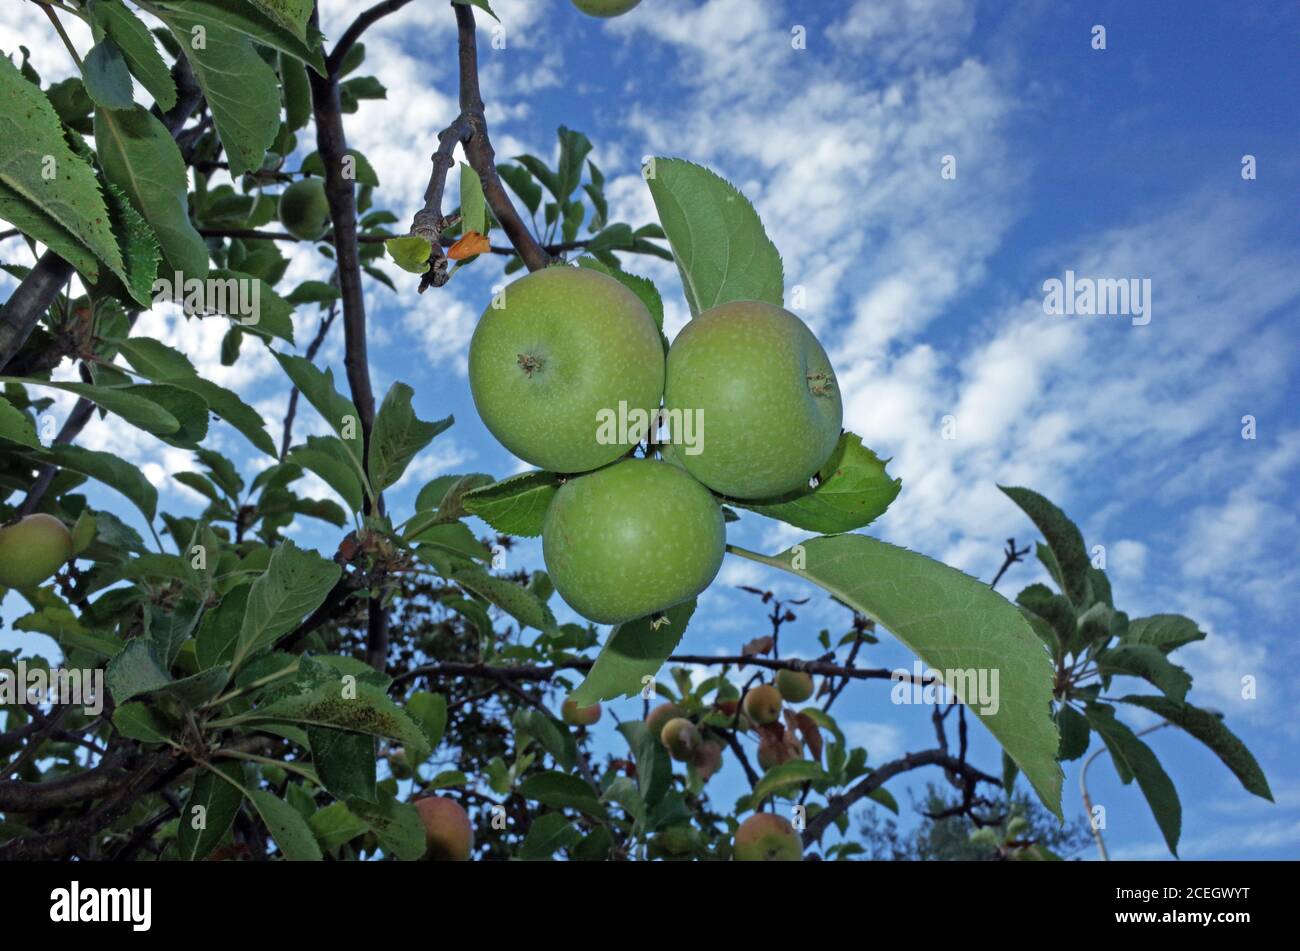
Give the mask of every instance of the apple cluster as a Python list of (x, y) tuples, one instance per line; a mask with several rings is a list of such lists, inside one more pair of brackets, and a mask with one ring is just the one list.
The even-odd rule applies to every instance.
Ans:
[[(542, 533), (544, 562), (557, 591), (569, 607), (595, 623), (619, 624), (658, 613), (698, 596), (717, 576), (726, 546), (721, 500), (771, 500), (803, 492), (834, 450), (841, 431), (842, 404), (833, 369), (817, 339), (797, 316), (768, 302), (729, 302), (696, 315), (669, 347), (642, 300), (619, 280), (595, 269), (557, 265), (525, 276), (506, 287), (481, 316), (469, 348), (469, 383), (477, 410), (487, 428), (504, 447), (530, 464), (566, 476), (546, 511)], [(632, 426), (613, 438), (600, 421), (614, 412), (632, 419), (655, 419), (698, 419), (691, 445), (679, 448), (670, 437), (659, 449), (661, 459), (631, 458), (637, 444), (658, 434)]]

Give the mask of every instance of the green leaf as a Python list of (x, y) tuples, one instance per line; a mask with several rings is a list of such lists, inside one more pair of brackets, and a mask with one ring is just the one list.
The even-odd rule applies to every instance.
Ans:
[(126, 462), (112, 454), (70, 445), (56, 445), (39, 453), (37, 457), (41, 461), (94, 478), (121, 493), (141, 511), (150, 523), (155, 518), (157, 503), (157, 491), (141, 472), (138, 466)]
[(411, 273), (421, 274), (428, 270), (432, 248), (428, 239), (418, 235), (407, 235), (387, 239), (383, 244), (389, 256), (400, 268)]
[(39, 449), (41, 446), (33, 425), (29, 417), (17, 408), (7, 399), (0, 397), (0, 437), (16, 442), (28, 447)]
[(518, 792), (525, 797), (556, 809), (572, 808), (598, 818), (605, 818), (605, 810), (592, 787), (579, 777), (555, 771), (548, 771), (531, 775), (518, 786)]
[(1090, 738), (1090, 729), (1087, 719), (1072, 707), (1063, 705), (1057, 710), (1056, 719), (1061, 738), (1058, 758), (1062, 761), (1070, 761), (1080, 758), (1088, 749)]
[(476, 7), (487, 13), (500, 23), (499, 18), (491, 8), (489, 0), (452, 0), (452, 2)]
[(1172, 701), (1181, 705), (1192, 684), (1192, 679), (1183, 668), (1174, 665), (1158, 647), (1147, 644), (1124, 644), (1098, 653), (1096, 659), (1099, 671), (1105, 676), (1124, 674), (1143, 678), (1157, 687)]
[(546, 632), (554, 631), (557, 626), (552, 611), (532, 593), (513, 581), (493, 576), (480, 566), (440, 552), (434, 548), (421, 553), (447, 580), (458, 584), (500, 608), (521, 624)]
[[(241, 787), (243, 776), (238, 763), (223, 763), (213, 767), (202, 769), (196, 774), (189, 797), (179, 817), (177, 832), (177, 850), (181, 860), (196, 861), (206, 858), (221, 841), (233, 823), (245, 796)], [(218, 777), (213, 770), (220, 770), (227, 778)]]
[(307, 28), (314, 5), (313, 0), (249, 0), (258, 8), (278, 24), (305, 41), (307, 37)]
[(887, 460), (881, 461), (873, 451), (863, 445), (861, 437), (847, 431), (841, 437), (835, 451), (819, 472), (820, 481), (816, 489), (802, 490), (780, 499), (751, 502), (731, 499), (729, 503), (810, 531), (828, 534), (844, 533), (865, 526), (883, 514), (901, 490), (901, 479), (891, 479), (886, 472)]
[(436, 748), (441, 741), (447, 721), (447, 701), (443, 695), (418, 690), (404, 704), (407, 713), (422, 729), (431, 750)]
[(84, 87), (88, 95), (98, 106), (108, 109), (130, 109), (134, 106), (132, 79), (122, 52), (115, 42), (107, 37), (97, 43), (87, 52), (82, 64), (82, 75)]
[(1244, 743), (1227, 727), (1221, 715), (1187, 704), (1176, 704), (1163, 697), (1129, 695), (1119, 699), (1123, 702), (1143, 707), (1157, 714), (1202, 742), (1230, 769), (1248, 792), (1272, 802), (1273, 798), (1267, 779), (1261, 767)]
[[(158, 239), (122, 189), (109, 182), (105, 190), (105, 196), (114, 233), (119, 236), (124, 264), (123, 272), (113, 272), (133, 300), (144, 308), (152, 307), (152, 289), (162, 256)], [(105, 290), (94, 288), (96, 297), (103, 293), (114, 294), (111, 283), (104, 281), (108, 286)]]
[(153, 36), (146, 25), (122, 3), (94, 0), (88, 8), (93, 21), (120, 49), (132, 74), (151, 95), (161, 110), (170, 111), (176, 103), (176, 88), (167, 65), (158, 51)]
[(317, 841), (306, 821), (298, 811), (271, 793), (260, 789), (248, 790), (248, 796), (275, 842), (288, 861), (321, 861), (322, 857)]
[(1045, 585), (1036, 583), (1022, 590), (1017, 597), (1017, 603), (1048, 625), (1051, 638), (1049, 645), (1059, 644), (1064, 652), (1073, 652), (1077, 649), (1078, 631), (1077, 617), (1074, 608), (1065, 596), (1055, 593)]
[(584, 163), (593, 146), (587, 137), (582, 133), (560, 126), (557, 133), (560, 146), (558, 165), (558, 175), (559, 193), (557, 197), (562, 201), (567, 200), (581, 180)]
[(189, 219), (187, 169), (174, 140), (162, 123), (141, 106), (128, 110), (95, 110), (94, 133), (98, 156), (106, 178), (123, 191), (157, 237), (168, 265), (188, 278), (206, 279), (209, 267), (207, 247)]
[(321, 370), (305, 358), (276, 352), (275, 356), (294, 384), (340, 438), (359, 467), (361, 458), (361, 443), (360, 418), (355, 406), (351, 400), (341, 395), (334, 386), (332, 369)]
[(554, 812), (541, 815), (533, 821), (521, 846), (519, 856), (522, 860), (548, 860), (558, 851), (572, 847), (580, 841), (582, 836), (579, 831), (563, 813)]
[(653, 677), (678, 645), (695, 610), (696, 603), (694, 599), (668, 609), (657, 628), (652, 618), (641, 618), (615, 627), (581, 685), (570, 695), (580, 707), (600, 701), (635, 695), (643, 689), (643, 677)]
[(485, 236), (488, 231), (486, 203), (480, 178), (472, 167), (463, 162), (460, 165), (460, 206), (462, 233), (476, 232)]
[(1090, 565), (1083, 538), (1078, 528), (1061, 509), (1039, 494), (1026, 488), (998, 486), (1010, 499), (1027, 514), (1044, 536), (1054, 558), (1063, 592), (1077, 609), (1087, 607), (1088, 581)]
[(119, 705), (114, 711), (112, 718), (115, 727), (122, 735), (145, 743), (160, 744), (169, 742), (172, 731), (157, 715), (151, 708), (140, 702), (130, 702)]
[[(320, 36), (313, 31), (310, 36), (303, 33), (286, 14), (279, 16), (269, 15), (268, 6), (277, 6), (291, 9), (310, 4), (311, 0), (255, 0), (233, 3), (228, 0), (141, 0), (137, 5), (162, 18), (167, 11), (206, 24), (214, 24), (243, 34), (257, 43), (290, 55), (312, 67), (319, 75), (326, 75), (326, 66), (320, 48)], [(177, 38), (180, 45), (188, 47), (189, 35)]]
[(470, 490), (463, 495), (464, 510), (485, 520), (499, 533), (527, 537), (541, 536), (546, 511), (560, 484), (559, 478), (555, 473), (538, 470), (517, 475), (495, 483)]
[(142, 638), (137, 638), (128, 642), (123, 650), (109, 661), (105, 673), (105, 682), (116, 704), (122, 704), (133, 697), (156, 690), (171, 683), (171, 677), (164, 667), (152, 642)]
[(504, 164), (497, 166), (498, 174), (524, 203), (530, 213), (535, 214), (540, 204), (542, 196), (542, 190), (527, 169), (517, 165)]
[(376, 801), (376, 764), (375, 741), (374, 736), (314, 726), (307, 729), (313, 762), (322, 785), (337, 799), (343, 800), (355, 798), (368, 802)]
[(87, 281), (94, 282), (100, 278), (100, 260), (68, 230), (34, 203), (16, 192), (0, 181), (0, 220), (11, 223), (24, 235), (47, 246), (74, 267)]
[(767, 771), (755, 786), (750, 800), (754, 803), (760, 803), (768, 796), (779, 790), (826, 778), (819, 763), (808, 760), (796, 759), (774, 766)]
[(556, 198), (561, 201), (565, 196), (560, 195), (560, 185), (558, 176), (541, 160), (529, 154), (515, 156), (515, 161), (521, 165)]
[(312, 104), (309, 79), (304, 65), (299, 61), (283, 53), (280, 56), (280, 71), (283, 97), (285, 105), (285, 122), (291, 132), (306, 128), (312, 116)]
[[(276, 73), (258, 53), (246, 35), (203, 15), (199, 9), (185, 5), (169, 5), (156, 7), (157, 15), (171, 31), (191, 65), (212, 114), (216, 130), (229, 158), (230, 174), (235, 177), (260, 168), (267, 150), (275, 140), (280, 124), (280, 105), (279, 82)], [(193, 30), (200, 27), (207, 33), (201, 46)]]
[[(1056, 755), (1060, 741), (1050, 715), (1053, 680), (1052, 662), (1040, 641), (1014, 606), (979, 580), (921, 555), (860, 534), (814, 538), (776, 556), (745, 555), (821, 586), (844, 603), (876, 620), (936, 671), (998, 672), (996, 711), (980, 704), (977, 697), (970, 697), (970, 708), (1014, 759), (1049, 810), (1060, 817), (1061, 771)], [(960, 696), (963, 684), (951, 683)]]
[(1127, 630), (1121, 638), (1122, 644), (1143, 645), (1152, 645), (1167, 654), (1186, 644), (1204, 639), (1206, 635), (1198, 627), (1195, 621), (1180, 615), (1168, 614), (1159, 614), (1136, 619), (1130, 622)]
[(384, 851), (403, 861), (413, 861), (421, 858), (427, 850), (426, 832), (418, 811), (413, 804), (397, 802), (393, 794), (382, 794), (377, 805), (356, 801), (349, 802), (349, 808), (375, 835)]
[(671, 761), (659, 738), (651, 733), (642, 720), (628, 720), (617, 726), (627, 741), (637, 767), (637, 784), (640, 800), (645, 809), (653, 809), (663, 798), (671, 784), (673, 769)]
[(343, 442), (334, 436), (313, 436), (308, 438), (305, 444), (290, 448), (287, 459), (319, 475), (345, 502), (353, 512), (360, 512), (363, 506), (363, 486), (353, 460)]
[(155, 382), (168, 383), (194, 393), (205, 401), (212, 412), (232, 425), (260, 450), (274, 457), (279, 455), (274, 442), (265, 429), (265, 423), (260, 414), (233, 392), (202, 378), (184, 354), (152, 338), (127, 338), (113, 341), (115, 345), (136, 372)]
[(359, 679), (354, 682), (343, 679), (325, 681), (301, 693), (282, 696), (236, 717), (238, 723), (283, 722), (325, 727), (396, 740), (408, 750), (408, 755), (413, 761), (422, 762), (430, 752), (423, 732), (387, 695), (383, 688)]
[(287, 538), (273, 553), (266, 571), (253, 583), (237, 642), (232, 667), (236, 668), (251, 654), (270, 646), (294, 628), (323, 602), (342, 574), (339, 565), (309, 550), (301, 550)]
[(115, 271), (123, 269), (120, 250), (111, 230), (106, 206), (91, 167), (69, 147), (58, 116), (44, 93), (25, 78), (7, 57), (0, 55), (0, 100), (6, 105), (0, 112), (0, 182), (51, 219)]
[(455, 418), (450, 416), (435, 422), (421, 421), (415, 414), (411, 405), (413, 390), (405, 383), (397, 382), (390, 387), (375, 418), (369, 449), (368, 468), (372, 490), (377, 494), (396, 483), (401, 477), (410, 461), (438, 435), (453, 424)]
[(749, 201), (730, 184), (706, 168), (678, 159), (655, 158), (648, 184), (664, 230), (672, 248), (692, 316), (733, 300), (759, 300), (783, 307), (783, 270), (779, 253), (765, 233), (761, 221)]
[(1152, 751), (1128, 726), (1116, 719), (1109, 708), (1090, 704), (1085, 711), (1088, 721), (1104, 741), (1125, 784), (1135, 777), (1147, 801), (1171, 853), (1176, 856), (1181, 824), (1181, 807), (1175, 786)]

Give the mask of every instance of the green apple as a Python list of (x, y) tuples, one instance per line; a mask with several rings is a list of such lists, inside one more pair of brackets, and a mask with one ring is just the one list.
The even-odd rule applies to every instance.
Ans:
[(788, 820), (772, 813), (763, 812), (753, 815), (739, 826), (735, 835), (734, 856), (737, 861), (800, 861), (802, 857), (802, 843), (799, 835)]
[(601, 705), (597, 703), (584, 707), (579, 707), (573, 699), (566, 699), (561, 706), (562, 720), (569, 725), (590, 726), (594, 724), (600, 719), (602, 712)]
[(773, 723), (780, 717), (782, 706), (782, 697), (779, 691), (771, 685), (763, 684), (747, 690), (743, 703), (744, 712), (751, 722), (759, 726)]
[(701, 737), (697, 727), (688, 719), (679, 717), (671, 720), (665, 725), (661, 733), (660, 740), (672, 759), (682, 762), (691, 760), (700, 744)]
[(709, 585), (721, 567), (725, 546), (724, 517), (714, 497), (683, 470), (655, 460), (630, 459), (570, 480), (559, 488), (549, 506), (543, 522), (543, 556), (548, 574), (561, 598), (580, 615), (596, 623), (619, 624), (659, 612), (695, 597)]
[(60, 520), (48, 514), (38, 513), (25, 517), (14, 524), (0, 528), (0, 587), (23, 589), (37, 586), (54, 574), (73, 556), (73, 540), (70, 532)]
[(775, 686), (785, 701), (797, 703), (807, 700), (813, 693), (814, 685), (811, 675), (805, 672), (784, 669), (777, 672), (775, 679)]
[(291, 184), (281, 193), (279, 203), (279, 215), (281, 222), (289, 233), (302, 240), (315, 241), (321, 238), (330, 227), (330, 210), (323, 179), (309, 176)]
[(619, 16), (628, 12), (637, 6), (642, 0), (572, 0), (574, 6), (580, 11), (594, 17), (607, 18)]
[(644, 722), (647, 729), (652, 736), (659, 737), (668, 721), (685, 715), (684, 711), (676, 704), (669, 702), (665, 702), (652, 709), (645, 718)]
[(722, 304), (695, 317), (677, 336), (668, 352), (664, 410), (670, 422), (688, 413), (696, 420), (697, 445), (674, 446), (676, 460), (701, 482), (718, 493), (739, 499), (769, 499), (804, 489), (835, 448), (842, 428), (842, 402), (834, 371), (817, 338), (797, 316), (779, 307), (754, 300)]
[(715, 739), (705, 739), (699, 744), (692, 758), (692, 763), (702, 782), (707, 782), (722, 766), (723, 746), (721, 742)]
[(450, 798), (433, 796), (419, 799), (414, 803), (426, 830), (427, 857), (436, 861), (468, 861), (473, 848), (474, 836), (472, 824), (464, 808)]
[(510, 283), (484, 312), (470, 341), (468, 371), (473, 401), (487, 429), (511, 452), (534, 466), (562, 473), (586, 472), (615, 461), (645, 436), (663, 393), (664, 358), (661, 334), (642, 301), (619, 281), (592, 269), (554, 265)]

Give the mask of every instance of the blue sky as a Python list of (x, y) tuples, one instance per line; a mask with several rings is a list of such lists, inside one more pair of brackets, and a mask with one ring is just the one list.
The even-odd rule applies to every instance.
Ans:
[[(642, 225), (655, 217), (638, 168), (644, 154), (680, 156), (713, 167), (752, 198), (784, 259), (787, 291), (803, 289), (802, 317), (817, 331), (836, 366), (850, 427), (903, 478), (902, 495), (870, 532), (989, 579), (1008, 535), (1028, 543), (1037, 535), (995, 484), (1030, 485), (1062, 505), (1105, 552), (1118, 606), (1133, 616), (1169, 611), (1191, 615), (1211, 637), (1177, 654), (1196, 679), (1190, 700), (1223, 711), (1268, 772), (1277, 805), (1250, 797), (1200, 744), (1170, 729), (1149, 738), (1182, 793), (1184, 858), (1300, 858), (1300, 799), (1294, 666), (1300, 433), (1295, 322), (1300, 310), (1300, 221), (1294, 210), (1300, 183), (1300, 62), (1293, 53), (1300, 12), (1294, 4), (973, 2), (969, 0), (875, 0), (786, 4), (754, 0), (646, 0), (631, 15), (608, 23), (579, 16), (566, 1), (496, 0), (506, 48), (480, 33), (483, 90), (499, 159), (527, 151), (551, 157), (559, 123), (587, 132), (606, 177), (612, 218)], [(378, 393), (398, 378), (416, 387), (418, 413), (457, 419), (391, 497), (398, 513), (431, 475), (476, 470), (503, 476), (521, 468), (477, 422), (464, 374), (464, 347), (501, 271), (484, 259), (423, 298), (395, 271), (399, 294), (371, 285), (372, 370)], [(382, 181), (382, 201), (407, 221), (420, 202), (437, 133), (456, 112), (452, 16), (440, 4), (412, 4), (368, 33), (368, 66), (389, 88), (389, 98), (346, 118), (350, 141), (371, 159)], [(263, 411), (277, 435), (287, 386), (271, 358), (248, 345), (235, 368), (218, 365), (222, 326), (155, 310), (137, 326), (174, 344)], [(756, 602), (730, 586), (754, 583), (793, 597), (809, 593), (799, 582), (729, 558), (682, 644), (693, 653), (730, 653), (765, 627)], [(881, 684), (850, 689), (835, 710), (875, 763), (933, 744), (927, 711), (894, 706)], [(1151, 280), (1151, 321), (1044, 315), (1042, 283), (1065, 275)], [(1104, 756), (1089, 772), (1092, 797), (1107, 807), (1107, 840), (1115, 857), (1160, 858), (1168, 854), (1139, 791), (1120, 785)], [(121, 426), (95, 422), (83, 442), (137, 460), (173, 509), (196, 506), (196, 496), (167, 475), (189, 467), (188, 455)], [(0, 49), (26, 42), (47, 79), (68, 73), (67, 56), (25, 4), (0, 11)], [(818, 598), (781, 639), (786, 652), (813, 656), (819, 628), (845, 629), (847, 613)], [(634, 257), (625, 266), (653, 278), (666, 299), (670, 337), (688, 316), (672, 264)], [(732, 541), (767, 552), (786, 547), (803, 533), (749, 516), (731, 528)], [(328, 264), (310, 248), (295, 250), (288, 282), (327, 275)], [(862, 662), (910, 667), (912, 656), (887, 637)], [(1042, 575), (1033, 563), (1013, 567), (1002, 584), (1009, 596)], [(734, 765), (709, 788), (726, 805), (744, 783)], [(325, 33), (338, 36), (353, 5), (326, 1)], [(996, 746), (974, 727), (974, 761), (996, 769)], [(337, 534), (303, 523), (301, 541), (332, 551)], [(1066, 769), (1065, 806), (1081, 814), (1076, 763)], [(537, 544), (515, 550), (519, 565), (541, 566)], [(245, 455), (237, 435), (217, 428), (219, 447)], [(318, 318), (306, 310), (296, 316), (304, 346)], [(2, 631), (0, 648), (41, 640)], [(1244, 415), (1256, 417), (1258, 439), (1240, 438)], [(639, 701), (611, 704), (619, 717), (637, 716)], [(1258, 679), (1257, 699), (1241, 699), (1244, 676)], [(1242, 156), (1255, 156), (1257, 179), (1242, 179)], [(1106, 27), (1106, 49), (1091, 48), (1095, 24)], [(915, 772), (895, 793), (939, 777)], [(806, 49), (791, 48), (794, 27), (806, 27)], [(945, 155), (956, 160), (956, 179), (940, 176)], [(952, 416), (957, 438), (942, 439), (943, 417)], [(318, 424), (305, 409), (297, 434)], [(324, 352), (342, 356), (337, 332)]]

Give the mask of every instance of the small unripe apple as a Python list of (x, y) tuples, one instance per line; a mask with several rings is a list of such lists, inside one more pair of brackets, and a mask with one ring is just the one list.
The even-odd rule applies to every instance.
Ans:
[(697, 773), (703, 782), (707, 782), (721, 767), (723, 752), (722, 743), (715, 739), (706, 739), (701, 742), (695, 752), (692, 762)]
[(751, 722), (760, 726), (775, 722), (780, 717), (782, 706), (782, 696), (776, 688), (768, 684), (763, 684), (750, 689), (746, 694), (743, 703), (744, 712)]
[(646, 716), (644, 722), (647, 729), (652, 736), (659, 737), (664, 727), (670, 720), (684, 716), (684, 711), (676, 704), (669, 702), (665, 702), (653, 708)]
[(695, 724), (685, 718), (679, 717), (671, 720), (664, 726), (660, 739), (672, 758), (680, 762), (686, 762), (690, 760), (701, 742), (701, 736)]
[(473, 828), (467, 813), (459, 804), (449, 798), (433, 796), (416, 800), (415, 804), (425, 828), (427, 845), (427, 858), (437, 861), (468, 861), (473, 848), (474, 838)]
[(73, 540), (70, 532), (60, 520), (48, 514), (36, 513), (25, 517), (15, 524), (0, 528), (0, 587), (20, 589), (35, 587), (50, 577), (73, 556)]
[(597, 703), (584, 707), (579, 707), (573, 699), (566, 699), (563, 703), (561, 708), (562, 718), (565, 723), (578, 726), (590, 726), (594, 724), (600, 719), (602, 712), (601, 704)]
[(661, 334), (641, 299), (617, 280), (593, 269), (553, 265), (510, 283), (485, 310), (470, 340), (468, 374), (473, 401), (485, 426), (506, 449), (534, 466), (561, 473), (581, 473), (612, 463), (644, 437), (663, 393), (664, 357)]
[(325, 234), (331, 224), (329, 203), (326, 196), (324, 180), (309, 176), (293, 183), (281, 193), (279, 201), (279, 217), (286, 230), (299, 239), (307, 241), (316, 241)]
[(777, 672), (775, 679), (775, 686), (785, 701), (797, 703), (805, 701), (812, 695), (814, 687), (812, 676), (805, 672), (784, 669)]
[(680, 468), (654, 460), (629, 459), (568, 481), (557, 491), (547, 510), (543, 527), (543, 557), (549, 575), (560, 597), (579, 614), (596, 623), (619, 624), (659, 612), (695, 597), (711, 583), (721, 566), (725, 549), (725, 524), (721, 509), (712, 494)]
[(753, 815), (739, 826), (735, 835), (734, 856), (737, 861), (800, 861), (802, 857), (802, 842), (800, 836), (788, 820), (773, 813), (764, 812)]
[(580, 11), (594, 17), (605, 18), (615, 17), (626, 13), (637, 6), (642, 0), (572, 0), (574, 6)]
[(677, 461), (714, 492), (740, 499), (769, 499), (807, 488), (810, 480), (834, 451), (841, 432), (842, 402), (834, 371), (816, 336), (797, 316), (773, 304), (740, 300), (710, 309), (691, 320), (675, 338), (668, 353), (664, 402), (669, 420), (678, 414), (698, 414), (705, 427), (696, 453), (684, 450), (673, 453)]

